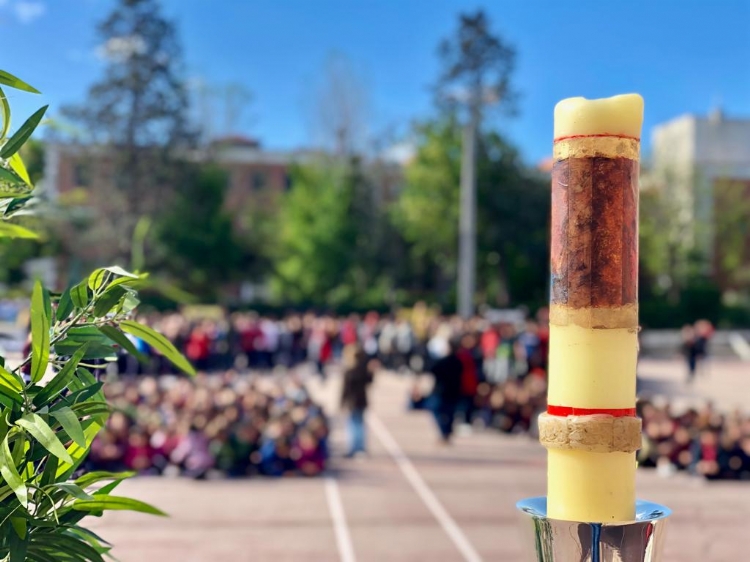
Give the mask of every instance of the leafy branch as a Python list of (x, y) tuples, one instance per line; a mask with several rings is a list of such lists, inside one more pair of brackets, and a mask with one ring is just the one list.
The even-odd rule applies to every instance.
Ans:
[[(7, 562), (48, 562), (52, 561), (101, 562), (112, 546), (80, 524), (87, 515), (99, 515), (106, 510), (130, 510), (164, 516), (161, 511), (143, 502), (110, 494), (121, 481), (134, 475), (96, 472), (73, 478), (110, 413), (100, 382), (87, 368), (101, 368), (100, 362), (113, 361), (123, 350), (143, 359), (130, 338), (138, 337), (188, 374), (194, 374), (192, 366), (163, 335), (131, 319), (139, 303), (137, 288), (147, 276), (112, 266), (95, 270), (87, 279), (59, 294), (52, 295), (37, 280), (31, 295), (31, 351), (14, 369), (6, 368), (4, 358), (0, 357), (0, 559)], [(19, 151), (41, 122), (47, 107), (37, 110), (9, 137), (11, 111), (5, 94), (0, 86), (0, 237), (34, 237), (34, 233), (19, 225), (4, 222), (24, 208), (34, 189)], [(0, 71), (0, 85), (38, 94), (33, 87), (6, 72)], [(95, 490), (103, 480), (110, 483)], [(28, 382), (21, 375), (28, 370)]]

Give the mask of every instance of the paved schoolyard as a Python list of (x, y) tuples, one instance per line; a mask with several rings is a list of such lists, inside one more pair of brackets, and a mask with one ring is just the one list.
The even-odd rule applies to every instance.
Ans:
[[(408, 380), (385, 374), (375, 382), (370, 427), (371, 458), (360, 461), (334, 460), (328, 478), (196, 482), (178, 479), (143, 478), (124, 484), (123, 492), (152, 502), (171, 513), (169, 520), (130, 513), (112, 513), (93, 523), (99, 532), (117, 544), (114, 554), (123, 562), (302, 562), (511, 561), (523, 560), (514, 504), (517, 499), (545, 493), (545, 451), (527, 438), (505, 437), (489, 431), (458, 437), (453, 447), (438, 447), (430, 417), (423, 413), (405, 413), (404, 408)], [(664, 480), (652, 471), (640, 471), (639, 495), (673, 508), (664, 562), (735, 562), (745, 559), (747, 534), (750, 529), (750, 483), (709, 483), (679, 475)], [(693, 389), (685, 390), (681, 382), (682, 371), (679, 363), (646, 361), (641, 366), (648, 390), (674, 393), (692, 400), (705, 391), (723, 408), (739, 403), (750, 406), (749, 366), (735, 362), (714, 365), (707, 379), (698, 381)], [(312, 387), (334, 413), (338, 380), (331, 379), (324, 388), (313, 382)], [(333, 438), (335, 452), (343, 449), (343, 430), (335, 419)]]

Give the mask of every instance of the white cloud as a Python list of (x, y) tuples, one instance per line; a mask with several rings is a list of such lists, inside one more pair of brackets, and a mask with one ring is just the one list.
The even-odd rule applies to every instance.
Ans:
[(146, 51), (147, 46), (143, 37), (136, 35), (127, 36), (113, 37), (109, 39), (103, 44), (97, 47), (96, 52), (97, 57), (104, 60), (110, 60), (119, 62), (123, 62), (136, 55), (142, 54)]
[(416, 148), (414, 144), (410, 142), (401, 142), (392, 145), (384, 150), (382, 156), (386, 161), (399, 164), (404, 165), (413, 159), (416, 154)]
[(45, 3), (40, 0), (0, 0), (0, 11), (11, 14), (22, 24), (29, 24), (41, 17), (46, 13), (47, 7)]

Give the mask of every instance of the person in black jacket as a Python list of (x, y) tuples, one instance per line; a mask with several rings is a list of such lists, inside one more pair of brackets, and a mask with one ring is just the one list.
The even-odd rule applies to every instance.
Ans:
[(461, 381), (463, 365), (457, 354), (458, 344), (452, 340), (449, 354), (436, 362), (431, 371), (434, 378), (434, 384), (431, 398), (432, 408), (441, 436), (442, 443), (449, 444), (453, 430), (453, 423), (458, 403), (461, 397)]
[(341, 402), (341, 406), (349, 411), (349, 435), (350, 447), (346, 457), (350, 458), (360, 453), (366, 453), (366, 440), (364, 418), (365, 411), (368, 406), (367, 390), (373, 379), (372, 372), (367, 354), (361, 346), (357, 344), (345, 349), (345, 363), (347, 368), (344, 374)]

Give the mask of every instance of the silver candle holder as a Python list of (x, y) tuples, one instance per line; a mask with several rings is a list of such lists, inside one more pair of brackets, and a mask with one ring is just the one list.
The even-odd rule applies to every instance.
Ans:
[(517, 503), (517, 508), (521, 513), (529, 562), (661, 562), (667, 518), (672, 512), (668, 507), (641, 500), (636, 501), (636, 515), (634, 521), (605, 523), (589, 523), (558, 520), (547, 517), (547, 497), (535, 497), (522, 500)]

